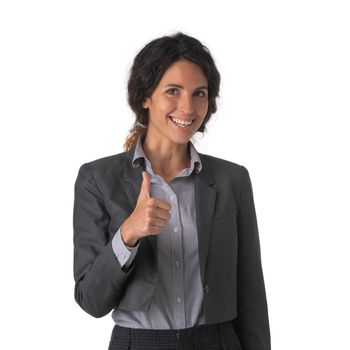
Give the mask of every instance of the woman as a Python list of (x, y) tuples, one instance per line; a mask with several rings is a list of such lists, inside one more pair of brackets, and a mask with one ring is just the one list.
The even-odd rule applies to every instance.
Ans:
[(75, 300), (86, 312), (95, 317), (101, 317), (113, 310), (112, 317), (115, 322), (109, 346), (109, 350), (120, 349), (221, 349), (270, 350), (270, 336), (267, 306), (261, 261), (258, 231), (250, 177), (245, 167), (232, 162), (197, 152), (190, 138), (197, 132), (204, 132), (206, 124), (216, 109), (216, 99), (219, 93), (220, 76), (208, 49), (196, 39), (181, 33), (171, 36), (165, 36), (151, 41), (135, 56), (128, 84), (128, 101), (136, 116), (135, 124), (124, 146), (124, 152), (85, 163), (80, 167), (75, 186), (74, 215), (74, 258)]

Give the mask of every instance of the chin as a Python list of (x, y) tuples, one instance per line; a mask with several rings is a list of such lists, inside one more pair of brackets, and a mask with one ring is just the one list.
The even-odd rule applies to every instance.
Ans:
[(170, 137), (170, 138), (174, 143), (179, 144), (185, 145), (190, 141), (191, 137)]

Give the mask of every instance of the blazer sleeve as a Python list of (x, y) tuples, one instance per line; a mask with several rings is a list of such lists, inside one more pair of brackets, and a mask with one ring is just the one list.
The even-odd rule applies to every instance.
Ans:
[(270, 333), (267, 303), (265, 289), (261, 258), (258, 228), (254, 202), (252, 185), (248, 170), (242, 165), (242, 184), (238, 208), (237, 222), (238, 236), (238, 252), (237, 275), (237, 302), (238, 314), (236, 318), (232, 321), (243, 350), (271, 350)]
[(95, 317), (102, 317), (109, 313), (114, 307), (118, 305), (123, 292), (123, 287), (128, 277), (134, 268), (133, 264), (126, 272), (122, 269), (112, 249), (112, 240), (109, 240), (108, 227), (110, 218), (104, 204), (103, 196), (93, 176), (89, 163), (85, 163), (79, 169), (74, 189), (73, 227), (74, 233), (74, 277), (75, 283), (74, 294), (76, 302), (89, 314)]

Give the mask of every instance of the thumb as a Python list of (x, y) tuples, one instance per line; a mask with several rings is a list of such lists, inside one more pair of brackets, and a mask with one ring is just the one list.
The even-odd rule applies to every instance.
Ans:
[(141, 186), (140, 192), (139, 195), (138, 200), (143, 199), (148, 199), (150, 198), (151, 180), (149, 175), (146, 171), (142, 171), (143, 180)]

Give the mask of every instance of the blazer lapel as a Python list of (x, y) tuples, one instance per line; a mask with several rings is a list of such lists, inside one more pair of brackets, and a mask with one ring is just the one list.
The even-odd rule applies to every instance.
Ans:
[(198, 241), (199, 259), (202, 283), (205, 284), (204, 277), (208, 255), (208, 251), (211, 238), (213, 217), (214, 217), (216, 198), (217, 191), (213, 186), (215, 183), (215, 179), (208, 164), (206, 163), (203, 155), (200, 152), (199, 155), (203, 165), (202, 170), (194, 175), (194, 185), (195, 199), (196, 215), (197, 227)]
[[(211, 230), (213, 218), (215, 210), (216, 196), (217, 192), (214, 186), (215, 182), (215, 179), (209, 166), (206, 161), (205, 155), (199, 153), (200, 158), (203, 166), (200, 172), (193, 174), (194, 178), (194, 189), (198, 240), (199, 258), (202, 284), (204, 285), (204, 278), (209, 246), (211, 237)], [(137, 163), (136, 168), (132, 164), (135, 146), (126, 152), (125, 162), (123, 168), (123, 175), (126, 193), (130, 201), (132, 208), (136, 207), (137, 200), (140, 190), (142, 182), (142, 171), (146, 170), (145, 164), (143, 162)], [(157, 235), (146, 237), (152, 247), (156, 259), (157, 257)]]

